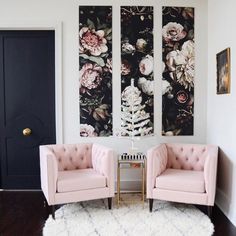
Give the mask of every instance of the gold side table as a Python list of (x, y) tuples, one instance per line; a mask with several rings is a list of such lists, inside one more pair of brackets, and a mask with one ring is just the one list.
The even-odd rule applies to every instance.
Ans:
[(121, 201), (120, 197), (121, 185), (121, 173), (121, 169), (134, 169), (141, 168), (142, 172), (142, 185), (141, 190), (142, 196), (141, 200), (143, 203), (144, 205), (145, 195), (145, 171), (146, 161), (146, 157), (143, 153), (131, 154), (124, 153), (124, 154), (119, 155), (117, 169), (117, 203), (119, 207), (119, 205)]

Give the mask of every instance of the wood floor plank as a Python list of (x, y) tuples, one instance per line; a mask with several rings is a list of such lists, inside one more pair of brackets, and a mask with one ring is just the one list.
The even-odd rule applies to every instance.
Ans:
[[(24, 236), (41, 236), (43, 227), (45, 222), (48, 216), (48, 209), (44, 205), (44, 198), (42, 192), (38, 191), (0, 191), (0, 236), (13, 236), (17, 235)], [(236, 229), (233, 225), (227, 218), (220, 210), (217, 206), (214, 206), (212, 214), (212, 221), (215, 226), (215, 231), (214, 236), (236, 236)], [(205, 213), (207, 213), (207, 207), (197, 207)]]

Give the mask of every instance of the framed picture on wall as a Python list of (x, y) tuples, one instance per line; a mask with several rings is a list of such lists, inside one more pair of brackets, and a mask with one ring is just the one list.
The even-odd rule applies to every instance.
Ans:
[(216, 57), (217, 65), (217, 94), (229, 94), (230, 92), (230, 48), (226, 48), (226, 49), (218, 53), (217, 53)]

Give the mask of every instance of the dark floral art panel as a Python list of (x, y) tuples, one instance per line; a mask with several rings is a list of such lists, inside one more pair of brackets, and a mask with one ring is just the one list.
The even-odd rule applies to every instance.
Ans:
[(85, 137), (108, 136), (112, 135), (112, 6), (79, 6), (79, 77), (80, 87), (79, 92), (80, 114), (80, 136)]
[(153, 125), (153, 115), (154, 111), (153, 104), (154, 85), (153, 64), (153, 7), (149, 6), (121, 6), (121, 83), (121, 136), (140, 136), (152, 134), (154, 130)]
[(162, 135), (168, 136), (187, 135), (193, 135), (194, 125), (194, 91), (195, 69), (195, 58), (194, 25), (194, 8), (186, 7), (163, 7), (162, 10), (162, 37), (163, 41), (162, 52), (163, 63), (162, 96)]

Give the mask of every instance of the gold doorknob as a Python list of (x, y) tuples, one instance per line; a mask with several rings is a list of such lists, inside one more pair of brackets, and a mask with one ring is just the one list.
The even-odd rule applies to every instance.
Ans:
[(24, 136), (30, 136), (32, 132), (33, 131), (29, 128), (25, 128), (25, 130), (24, 128), (22, 132)]

